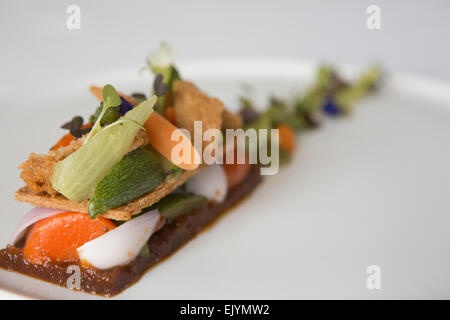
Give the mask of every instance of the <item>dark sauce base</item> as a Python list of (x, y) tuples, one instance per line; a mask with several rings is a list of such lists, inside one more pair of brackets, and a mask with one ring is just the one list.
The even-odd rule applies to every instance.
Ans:
[[(150, 253), (145, 256), (139, 256), (127, 266), (116, 267), (105, 270), (101, 270), (80, 265), (81, 275), (81, 291), (106, 296), (114, 296), (134, 283), (151, 267), (174, 252), (191, 239), (223, 212), (237, 204), (242, 199), (251, 193), (261, 181), (260, 170), (258, 166), (252, 166), (246, 179), (239, 185), (230, 190), (225, 200), (220, 203), (209, 203), (195, 211), (167, 222), (165, 226), (151, 237), (148, 243)], [(12, 246), (9, 246), (5, 249), (0, 250), (0, 268), (17, 272), (66, 287), (71, 273), (67, 273), (68, 266), (75, 263), (47, 263), (43, 265), (33, 265), (23, 258), (23, 249)]]

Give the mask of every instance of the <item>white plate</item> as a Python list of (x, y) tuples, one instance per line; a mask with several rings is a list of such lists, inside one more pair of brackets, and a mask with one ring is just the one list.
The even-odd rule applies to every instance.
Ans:
[[(353, 117), (326, 121), (321, 129), (301, 136), (298, 140), (298, 152), (290, 165), (274, 176), (268, 177), (252, 196), (169, 258), (146, 273), (139, 282), (123, 292), (116, 298), (180, 299), (201, 298), (205, 299), (352, 298), (450, 298), (450, 198), (448, 194), (450, 187), (450, 84), (411, 76), (390, 75), (382, 91), (360, 102)], [(3, 207), (0, 228), (0, 246), (5, 247), (18, 220), (30, 209), (29, 205), (13, 201), (13, 192), (22, 185), (16, 167), (31, 152), (44, 152), (63, 132), (57, 127), (77, 113), (87, 117), (94, 109), (96, 102), (87, 91), (87, 85), (111, 83), (123, 91), (146, 91), (150, 83), (149, 75), (138, 75), (136, 66), (92, 76), (88, 79), (69, 79), (66, 83), (3, 97), (2, 105), (2, 180), (0, 194)], [(252, 84), (257, 102), (264, 102), (271, 93), (285, 95), (304, 91), (312, 79), (315, 66), (312, 62), (261, 60), (214, 60), (180, 63), (182, 76), (195, 81), (205, 91), (222, 99), (233, 110), (237, 105), (237, 97), (243, 82)], [(70, 298), (94, 298), (89, 294), (77, 293), (47, 283), (10, 272), (0, 271), (1, 297)], [(381, 290), (368, 290), (366, 268), (375, 264), (381, 268)], [(345, 73), (354, 74), (355, 68), (342, 68)]]

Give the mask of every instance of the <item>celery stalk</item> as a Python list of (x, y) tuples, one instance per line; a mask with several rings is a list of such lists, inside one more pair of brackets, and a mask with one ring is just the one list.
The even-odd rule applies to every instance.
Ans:
[(71, 201), (78, 202), (85, 200), (91, 196), (97, 183), (108, 174), (115, 164), (117, 164), (128, 151), (139, 129), (138, 123), (141, 127), (153, 111), (153, 107), (157, 99), (156, 95), (141, 103), (125, 114), (123, 122), (102, 129), (85, 144), (69, 156), (56, 164), (52, 179), (52, 185), (55, 190), (59, 192)]

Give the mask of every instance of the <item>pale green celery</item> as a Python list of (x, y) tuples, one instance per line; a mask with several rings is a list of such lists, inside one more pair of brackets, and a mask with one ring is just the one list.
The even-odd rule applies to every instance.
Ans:
[(115, 125), (104, 128), (92, 137), (91, 140), (62, 161), (58, 162), (55, 168), (52, 179), (52, 185), (54, 189), (72, 201), (77, 202), (83, 201), (90, 197), (94, 190), (96, 185), (122, 158), (128, 151), (139, 129), (138, 123), (141, 127), (153, 111), (153, 107), (157, 99), (156, 95), (141, 103), (125, 114), (124, 119), (120, 124)]

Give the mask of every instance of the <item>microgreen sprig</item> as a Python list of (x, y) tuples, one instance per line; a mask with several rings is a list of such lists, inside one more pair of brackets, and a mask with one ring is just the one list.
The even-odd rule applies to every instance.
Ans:
[(103, 105), (104, 105), (100, 114), (92, 128), (84, 143), (87, 143), (92, 137), (97, 132), (101, 129), (101, 121), (108, 108), (113, 107), (119, 106), (123, 102), (122, 101), (119, 95), (113, 86), (109, 84), (108, 84), (103, 87), (102, 93), (103, 101)]

